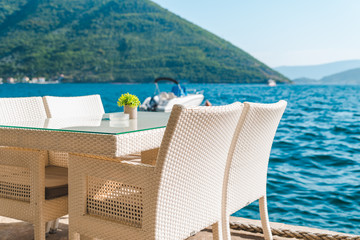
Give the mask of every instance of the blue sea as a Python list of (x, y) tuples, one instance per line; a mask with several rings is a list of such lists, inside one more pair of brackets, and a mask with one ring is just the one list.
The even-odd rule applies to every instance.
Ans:
[[(272, 103), (282, 99), (288, 101), (288, 106), (281, 121), (274, 141), (269, 165), (268, 184), (268, 208), (270, 221), (313, 227), (360, 235), (360, 86), (325, 86), (303, 85), (280, 85), (272, 87), (257, 85), (223, 84), (187, 84), (186, 88), (193, 88), (204, 91), (205, 98), (215, 105), (227, 104), (236, 101), (245, 101), (267, 103)], [(2, 84), (0, 88), (0, 97), (17, 97), (50, 95), (61, 96), (74, 96), (100, 93), (106, 112), (115, 112), (121, 110), (116, 106), (117, 98), (123, 93), (127, 92), (138, 95), (141, 101), (154, 93), (154, 86), (150, 84), (50, 84), (46, 85), (26, 84)], [(258, 204), (254, 203), (237, 212), (234, 216), (259, 219)], [(164, 89), (172, 86), (164, 85)]]

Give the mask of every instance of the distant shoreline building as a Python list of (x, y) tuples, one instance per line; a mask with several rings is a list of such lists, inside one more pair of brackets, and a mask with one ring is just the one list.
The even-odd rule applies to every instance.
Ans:
[(8, 78), (7, 79), (7, 83), (12, 84), (16, 83), (16, 79), (14, 78), (10, 77)]

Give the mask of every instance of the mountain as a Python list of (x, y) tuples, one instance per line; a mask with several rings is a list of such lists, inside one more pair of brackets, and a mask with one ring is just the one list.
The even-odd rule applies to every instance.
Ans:
[(248, 54), (230, 43), (147, 0), (0, 0), (0, 77), (4, 78), (11, 77), (54, 77), (64, 74), (67, 81), (84, 82), (151, 82), (155, 77), (163, 76), (186, 80), (190, 82), (205, 82), (216, 83), (220, 82), (241, 83), (266, 83), (269, 78), (273, 79), (279, 82), (290, 82), (287, 78), (265, 65)]
[(292, 80), (294, 84), (317, 84), (321, 81), (317, 80), (308, 78), (297, 78)]
[(329, 84), (346, 85), (350, 85), (360, 84), (360, 68), (355, 68), (357, 69), (353, 69), (335, 74), (322, 78), (319, 82), (319, 83), (324, 84)]
[(356, 68), (360, 68), (360, 60), (350, 60), (346, 61), (342, 61), (325, 64), (316, 65), (302, 66), (283, 66), (274, 68), (274, 69), (290, 79), (303, 78), (320, 79), (327, 76), (348, 70)]
[(356, 85), (360, 84), (360, 68), (356, 68), (331, 75), (324, 77), (319, 80), (307, 78), (299, 78), (293, 79), (293, 83), (298, 84), (316, 84), (327, 85), (331, 84), (340, 85)]

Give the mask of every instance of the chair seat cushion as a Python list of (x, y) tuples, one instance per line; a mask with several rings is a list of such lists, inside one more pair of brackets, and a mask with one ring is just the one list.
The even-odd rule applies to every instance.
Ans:
[(48, 200), (68, 195), (68, 169), (63, 167), (53, 166), (47, 166), (45, 169), (45, 199)]

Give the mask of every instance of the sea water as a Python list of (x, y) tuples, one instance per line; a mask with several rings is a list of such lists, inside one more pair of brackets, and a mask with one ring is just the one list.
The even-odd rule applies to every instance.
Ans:
[[(288, 104), (275, 137), (269, 164), (267, 192), (268, 200), (268, 208), (270, 221), (313, 227), (354, 234), (360, 234), (360, 86), (325, 86), (303, 85), (280, 85), (273, 87), (258, 85), (218, 84), (187, 84), (186, 88), (194, 88), (204, 91), (205, 98), (215, 105), (229, 104), (235, 101), (245, 101), (267, 103), (272, 103), (281, 100), (287, 100)], [(50, 95), (59, 96), (75, 96), (93, 94), (100, 94), (106, 112), (116, 112), (121, 110), (116, 104), (118, 96), (127, 92), (138, 95), (141, 101), (154, 93), (154, 86), (150, 84), (49, 84), (45, 85), (27, 84), (2, 84), (0, 88), (0, 97), (17, 97)], [(233, 215), (249, 218), (259, 218), (257, 201)], [(172, 85), (162, 85), (167, 91)]]

